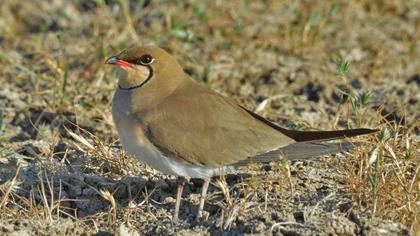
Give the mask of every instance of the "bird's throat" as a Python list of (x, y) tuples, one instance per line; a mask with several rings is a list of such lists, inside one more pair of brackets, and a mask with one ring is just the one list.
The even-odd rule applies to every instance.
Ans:
[(145, 66), (136, 66), (133, 68), (125, 68), (127, 67), (119, 68), (119, 74), (118, 85), (120, 89), (127, 90), (135, 89), (143, 86), (151, 79), (153, 75), (153, 71), (151, 67)]

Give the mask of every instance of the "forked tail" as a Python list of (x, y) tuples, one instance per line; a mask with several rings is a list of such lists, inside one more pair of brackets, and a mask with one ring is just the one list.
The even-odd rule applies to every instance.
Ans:
[(256, 119), (277, 130), (283, 134), (295, 140), (296, 142), (281, 148), (263, 153), (258, 154), (239, 163), (239, 165), (251, 162), (269, 162), (277, 159), (281, 157), (285, 157), (291, 160), (307, 159), (313, 157), (337, 153), (347, 151), (360, 144), (360, 143), (355, 142), (323, 143), (319, 141), (324, 141), (345, 138), (368, 134), (377, 132), (379, 130), (367, 129), (353, 129), (347, 130), (325, 131), (298, 131), (285, 129), (275, 124), (255, 113), (243, 108), (245, 110)]

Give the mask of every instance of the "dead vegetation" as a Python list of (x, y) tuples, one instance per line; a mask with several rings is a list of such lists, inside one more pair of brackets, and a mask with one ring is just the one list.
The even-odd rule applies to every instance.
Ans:
[[(419, 42), (420, 36), (420, 5), (418, 1), (359, 1), (355, 2), (333, 1), (112, 1), (25, 1), (3, 0), (0, 6), (0, 210), (0, 233), (25, 232), (73, 234), (108, 232), (120, 233), (127, 227), (143, 234), (231, 233), (316, 234), (402, 234), (420, 232), (419, 130), (420, 78)], [(186, 187), (180, 225), (171, 224), (171, 212), (174, 202), (175, 178), (161, 174), (126, 155), (121, 150), (110, 114), (111, 101), (116, 75), (102, 64), (106, 57), (130, 45), (149, 43), (160, 45), (173, 53), (188, 73), (201, 82), (226, 95), (233, 97), (240, 103), (289, 128), (306, 129), (335, 129), (357, 127), (380, 128), (381, 132), (376, 136), (357, 138), (364, 144), (349, 153), (303, 162), (292, 163), (280, 161), (266, 165), (252, 165), (235, 175), (212, 181), (207, 207), (207, 221), (194, 222), (201, 182), (195, 180)], [(61, 222), (64, 227), (54, 227), (54, 222)]]

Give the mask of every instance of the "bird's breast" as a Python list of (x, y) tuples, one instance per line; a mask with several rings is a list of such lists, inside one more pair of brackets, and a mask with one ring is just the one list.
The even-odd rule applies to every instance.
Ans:
[(140, 117), (137, 117), (132, 111), (131, 92), (127, 91), (117, 90), (114, 95), (112, 107), (112, 116), (118, 132), (122, 146), (126, 152), (133, 155), (140, 160), (163, 172), (167, 173), (168, 171), (165, 167), (160, 164), (162, 156), (160, 151), (151, 143), (145, 134), (145, 125), (141, 121)]

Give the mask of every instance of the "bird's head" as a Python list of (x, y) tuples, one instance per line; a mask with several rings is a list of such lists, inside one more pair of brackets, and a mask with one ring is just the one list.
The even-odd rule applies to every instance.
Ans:
[(154, 46), (139, 46), (137, 47), (132, 47), (125, 50), (118, 54), (107, 59), (105, 63), (118, 67), (120, 71), (119, 80), (118, 84), (120, 89), (125, 90), (135, 90), (148, 87), (164, 89), (166, 87), (174, 87), (182, 80), (184, 73), (181, 67), (174, 58), (161, 48)]

